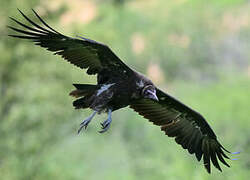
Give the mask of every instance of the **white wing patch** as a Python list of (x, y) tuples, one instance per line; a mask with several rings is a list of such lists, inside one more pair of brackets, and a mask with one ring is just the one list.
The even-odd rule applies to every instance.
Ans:
[(98, 96), (103, 93), (103, 92), (107, 90), (116, 83), (111, 83), (113, 84), (105, 84), (102, 86), (101, 87), (98, 91), (97, 93), (97, 97)]

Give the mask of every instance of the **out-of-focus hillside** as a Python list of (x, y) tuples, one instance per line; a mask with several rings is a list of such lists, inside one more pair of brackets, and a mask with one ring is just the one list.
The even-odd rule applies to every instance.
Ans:
[[(113, 179), (193, 179), (247, 179), (250, 175), (250, 132), (250, 59), (250, 2), (245, 0), (212, 0), (208, 2), (193, 0), (91, 0), (78, 0), (70, 1), (62, 0), (44, 1), (32, 0), (21, 1), (13, 0), (2, 0), (0, 8), (0, 141), (0, 169), (1, 179)], [(201, 162), (197, 162), (195, 158), (176, 144), (174, 140), (165, 136), (160, 130), (128, 108), (117, 111), (113, 115), (113, 122), (109, 131), (104, 134), (99, 134), (100, 123), (105, 119), (106, 115), (97, 116), (84, 133), (77, 135), (77, 130), (81, 121), (92, 112), (88, 110), (75, 111), (72, 106), (72, 98), (67, 95), (73, 88), (71, 83), (95, 83), (96, 76), (87, 76), (85, 72), (75, 67), (49, 52), (26, 41), (11, 38), (6, 35), (12, 33), (5, 26), (19, 26), (10, 21), (9, 16), (14, 17), (20, 21), (25, 22), (16, 8), (20, 9), (33, 20), (38, 21), (32, 13), (31, 8), (35, 9), (42, 17), (49, 24), (61, 33), (74, 37), (79, 35), (108, 44), (112, 49), (125, 63), (148, 76), (161, 88), (204, 115), (224, 146), (231, 151), (241, 151), (240, 155), (230, 157), (239, 159), (235, 161), (229, 160), (232, 168), (223, 167), (222, 174), (213, 167), (211, 176), (207, 174)]]

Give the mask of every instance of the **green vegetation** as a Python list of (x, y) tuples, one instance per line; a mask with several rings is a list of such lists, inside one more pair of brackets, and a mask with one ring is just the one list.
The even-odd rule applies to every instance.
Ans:
[[(0, 10), (0, 115), (0, 171), (1, 179), (88, 179), (126, 180), (143, 179), (188, 179), (219, 179), (248, 179), (250, 175), (250, 121), (249, 117), (250, 113), (250, 26), (249, 1), (241, 0), (214, 0), (210, 1), (186, 0), (167, 1), (163, 0), (156, 1), (152, 0), (144, 1), (140, 0), (130, 1), (121, 0), (65, 1), (60, 0), (50, 1), (32, 1), (2, 0)], [(80, 35), (108, 44), (124, 62), (139, 71), (148, 75), (157, 85), (204, 115), (224, 146), (231, 151), (241, 151), (241, 155), (231, 155), (232, 158), (240, 158), (235, 161), (228, 160), (231, 168), (223, 167), (222, 174), (213, 167), (211, 175), (207, 174), (201, 163), (176, 144), (174, 140), (167, 137), (160, 130), (128, 108), (115, 112), (110, 130), (104, 134), (99, 134), (100, 123), (105, 119), (105, 115), (97, 116), (85, 132), (77, 136), (77, 130), (81, 121), (90, 114), (89, 110), (75, 111), (71, 104), (73, 100), (67, 95), (73, 88), (71, 83), (95, 83), (95, 76), (89, 77), (81, 70), (55, 56), (43, 49), (21, 40), (7, 38), (8, 31), (5, 25), (13, 25), (8, 16), (15, 17), (20, 20), (21, 16), (16, 9), (17, 7), (23, 10), (29, 17), (33, 16), (29, 8), (35, 8), (49, 24), (59, 31), (71, 36)]]

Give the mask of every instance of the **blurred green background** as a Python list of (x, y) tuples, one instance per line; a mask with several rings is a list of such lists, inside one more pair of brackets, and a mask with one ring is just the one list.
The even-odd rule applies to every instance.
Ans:
[[(250, 106), (250, 0), (212, 0), (208, 1), (196, 0), (82, 0), (39, 0), (1, 0), (0, 13), (0, 170), (1, 179), (48, 179), (79, 179), (90, 180), (103, 179), (107, 180), (162, 179), (174, 180), (185, 179), (225, 179), (248, 179), (250, 175), (250, 124), (249, 120)], [(96, 83), (96, 76), (88, 76), (81, 70), (73, 66), (43, 49), (23, 40), (7, 38), (8, 31), (6, 25), (18, 26), (9, 20), (8, 16), (14, 17), (23, 22), (25, 21), (18, 12), (17, 7), (38, 23), (31, 11), (32, 7), (53, 27), (62, 33), (72, 36), (81, 35), (108, 44), (125, 63), (150, 77), (158, 86), (196, 110), (203, 114), (216, 133), (220, 142), (228, 149), (232, 151), (241, 151), (240, 156), (232, 155), (231, 158), (239, 158), (235, 161), (228, 160), (231, 168), (223, 167), (223, 174), (213, 168), (211, 175), (207, 174), (201, 163), (160, 131), (159, 127), (153, 125), (128, 108), (123, 109), (113, 113), (113, 122), (109, 131), (104, 134), (99, 134), (100, 124), (105, 119), (106, 115), (97, 116), (84, 133), (77, 135), (78, 124), (92, 112), (88, 110), (75, 111), (72, 106), (73, 99), (67, 95), (73, 88), (71, 83)]]

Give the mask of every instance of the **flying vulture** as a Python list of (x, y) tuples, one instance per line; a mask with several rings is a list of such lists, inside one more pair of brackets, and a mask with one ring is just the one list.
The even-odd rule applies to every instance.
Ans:
[(152, 81), (129, 67), (116, 56), (108, 46), (96, 41), (82, 37), (74, 38), (66, 36), (53, 29), (33, 10), (34, 14), (40, 21), (41, 25), (37, 24), (28, 18), (24, 13), (19, 10), (20, 14), (33, 26), (28, 26), (15, 19), (10, 17), (14, 22), (21, 26), (24, 30), (9, 26), (7, 27), (20, 34), (8, 35), (16, 38), (27, 39), (42, 47), (59, 55), (66, 60), (76, 66), (82, 69), (86, 69), (87, 75), (97, 75), (97, 84), (73, 84), (75, 88), (69, 95), (78, 98), (73, 102), (73, 106), (77, 109), (82, 109), (89, 108), (93, 110), (93, 113), (81, 123), (78, 133), (84, 128), (86, 129), (88, 125), (95, 115), (104, 112), (108, 114), (108, 119), (101, 123), (102, 129), (98, 132), (102, 133), (108, 130), (112, 121), (111, 116), (112, 112), (128, 106), (153, 123), (161, 128), (167, 136), (174, 137), (176, 142), (179, 144), (191, 154), (194, 154), (199, 162), (203, 156), (204, 166), (209, 174), (211, 170), (211, 162), (218, 170), (222, 171), (218, 161), (229, 167), (230, 167), (224, 158), (230, 159), (224, 152), (231, 153), (218, 142), (216, 135), (202, 115), (190, 108), (171, 96), (164, 92), (154, 85)]

